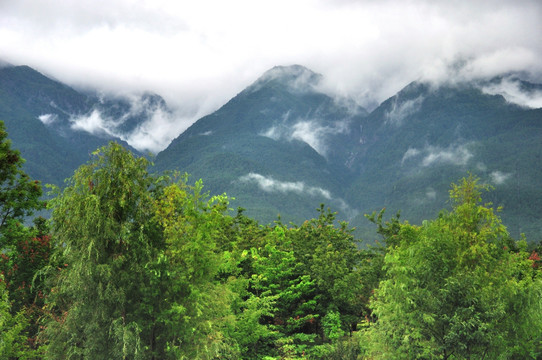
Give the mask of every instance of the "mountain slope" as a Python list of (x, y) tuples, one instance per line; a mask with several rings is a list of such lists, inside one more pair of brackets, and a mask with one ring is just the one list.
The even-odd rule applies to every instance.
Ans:
[(138, 106), (136, 110), (128, 99), (104, 97), (99, 98), (95, 95), (82, 93), (49, 78), (27, 66), (11, 66), (7, 64), (0, 68), (0, 120), (4, 121), (10, 138), (15, 148), (19, 149), (26, 160), (25, 169), (30, 175), (47, 183), (62, 184), (63, 180), (71, 175), (76, 168), (87, 161), (91, 152), (114, 139), (133, 151), (138, 152), (121, 139), (147, 120), (151, 114), (146, 110), (167, 106), (158, 95), (145, 94), (138, 100), (139, 104), (144, 103), (144, 107)]
[(353, 113), (351, 108), (341, 104), (318, 90), (320, 76), (301, 66), (275, 67), (214, 113), (200, 119), (170, 144), (166, 150), (157, 155), (156, 164), (158, 169), (177, 169), (190, 174), (196, 179), (203, 178), (206, 186), (213, 193), (227, 192), (238, 200), (233, 204), (247, 208), (247, 213), (265, 222), (274, 221), (279, 213), (286, 220), (301, 221), (314, 215), (314, 209), (322, 202), (349, 210), (337, 191), (349, 181), (349, 171), (346, 165), (348, 139), (356, 135), (348, 129), (365, 111), (358, 106)]
[[(351, 220), (365, 238), (374, 238), (374, 228), (362, 215), (386, 207), (388, 216), (400, 210), (403, 218), (418, 223), (425, 218), (434, 217), (440, 209), (446, 208), (450, 184), (471, 172), (496, 188), (484, 198), (503, 208), (502, 217), (515, 237), (521, 232), (536, 238), (542, 231), (542, 222), (536, 215), (542, 208), (542, 198), (539, 194), (541, 174), (540, 158), (542, 154), (542, 110), (526, 108), (506, 101), (504, 97), (486, 90), (488, 85), (501, 80), (497, 79), (488, 82), (437, 86), (425, 83), (413, 82), (368, 114), (360, 107), (354, 111), (318, 90), (320, 76), (301, 66), (273, 68), (217, 111), (201, 119), (175, 140), (155, 159), (159, 169), (178, 169), (193, 175), (195, 179), (202, 178), (212, 193), (226, 192), (238, 200), (234, 205), (246, 206), (248, 214), (265, 222), (272, 221), (279, 212), (285, 220), (301, 221), (314, 215), (313, 211), (320, 201), (339, 211), (340, 217)], [(521, 87), (530, 91), (539, 90), (539, 85), (522, 82)]]
[(540, 192), (542, 141), (542, 109), (530, 109), (509, 103), (502, 96), (483, 93), (481, 84), (466, 84), (434, 88), (426, 84), (412, 83), (396, 95), (383, 103), (363, 120), (364, 135), (366, 143), (357, 147), (356, 152), (362, 154), (354, 162), (359, 176), (352, 183), (345, 198), (365, 207), (365, 212), (387, 207), (389, 215), (400, 209), (404, 217), (415, 222), (436, 215), (437, 211), (445, 207), (450, 183), (458, 180), (470, 172), (496, 188), (484, 197), (496, 206), (503, 206), (502, 217), (515, 237), (521, 232), (534, 236), (542, 232), (542, 222), (534, 214), (542, 208), (542, 199)]
[[(364, 109), (344, 99), (337, 99), (320, 90), (321, 76), (301, 66), (274, 67), (215, 112), (197, 121), (155, 157), (156, 171), (177, 170), (190, 174), (192, 182), (202, 177), (207, 190), (214, 194), (225, 193), (236, 198), (231, 205), (245, 207), (248, 215), (266, 223), (276, 220), (279, 214), (284, 221), (301, 222), (316, 215), (314, 209), (324, 203), (339, 212), (339, 219), (351, 220), (364, 239), (375, 239), (374, 227), (362, 215), (386, 207), (388, 217), (400, 209), (403, 218), (415, 223), (434, 217), (439, 210), (447, 207), (449, 185), (471, 172), (495, 187), (484, 198), (503, 208), (501, 216), (515, 238), (523, 231), (531, 241), (537, 241), (542, 231), (542, 197), (540, 193), (542, 182), (542, 86), (508, 76), (472, 83), (434, 85), (414, 81), (368, 114)], [(80, 165), (88, 160), (89, 153), (112, 139), (127, 139), (144, 125), (147, 130), (154, 112), (168, 113), (167, 105), (159, 95), (149, 94), (131, 98), (115, 98), (83, 93), (50, 79), (28, 67), (2, 64), (0, 68), (0, 120), (4, 120), (14, 147), (19, 149), (27, 160), (26, 171), (32, 176), (45, 182), (60, 184)]]

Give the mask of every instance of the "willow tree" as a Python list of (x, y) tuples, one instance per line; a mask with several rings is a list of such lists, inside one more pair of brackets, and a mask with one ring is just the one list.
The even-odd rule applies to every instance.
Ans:
[(57, 196), (50, 204), (52, 211), (52, 236), (57, 250), (48, 273), (53, 277), (52, 287), (48, 302), (50, 317), (42, 334), (42, 339), (48, 343), (48, 357), (56, 359), (77, 359), (81, 358), (122, 359), (149, 358), (153, 351), (153, 316), (159, 298), (148, 295), (152, 285), (152, 275), (145, 268), (163, 245), (161, 227), (153, 220), (155, 212), (153, 194), (160, 190), (160, 181), (148, 173), (149, 162), (144, 158), (137, 158), (119, 145), (113, 143), (94, 152), (92, 161), (80, 167), (68, 181), (64, 191), (56, 190)]

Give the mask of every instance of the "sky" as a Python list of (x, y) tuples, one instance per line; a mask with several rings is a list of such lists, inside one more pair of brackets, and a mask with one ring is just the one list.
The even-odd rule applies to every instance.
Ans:
[(153, 140), (141, 146), (158, 150), (200, 117), (214, 111), (248, 86), (267, 70), (277, 65), (301, 64), (323, 75), (326, 91), (339, 96), (348, 96), (370, 110), (412, 81), (420, 79), (437, 82), (475, 79), (518, 71), (530, 80), (542, 82), (542, 1), (512, 0), (432, 0), (271, 0), (0, 0), (0, 59), (15, 65), (28, 65), (47, 75), (74, 87), (97, 90), (106, 94), (132, 94), (148, 90), (160, 94), (175, 111), (174, 119), (159, 117), (146, 131), (155, 132)]

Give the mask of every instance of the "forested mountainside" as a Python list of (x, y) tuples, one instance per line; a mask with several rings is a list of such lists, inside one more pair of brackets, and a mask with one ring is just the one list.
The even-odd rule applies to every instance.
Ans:
[(22, 169), (23, 158), (11, 145), (0, 121), (0, 341), (0, 354), (7, 359), (345, 359), (443, 358), (448, 359), (481, 358), (499, 359), (538, 358), (542, 355), (542, 282), (540, 245), (512, 239), (494, 209), (482, 204), (488, 187), (471, 175), (450, 186), (450, 208), (419, 226), (395, 218), (383, 222), (382, 213), (369, 217), (381, 239), (381, 246), (361, 249), (347, 222), (337, 223), (333, 213), (320, 208), (315, 217), (298, 225), (280, 223), (263, 225), (242, 213), (228, 213), (230, 199), (225, 195), (209, 197), (202, 193), (203, 182), (189, 183), (185, 178), (152, 173), (149, 161), (113, 143), (94, 152), (91, 161), (80, 167), (47, 205), (52, 212), (50, 222), (37, 216), (30, 227), (22, 222), (43, 206), (40, 183), (27, 176)]
[[(542, 209), (540, 192), (542, 109), (522, 105), (496, 90), (503, 84), (511, 85), (527, 97), (540, 92), (542, 86), (523, 81), (510, 75), (478, 82), (449, 84), (411, 83), (369, 113), (354, 102), (325, 92), (321, 85), (322, 76), (302, 66), (275, 66), (219, 109), (195, 122), (154, 159), (157, 171), (174, 170), (190, 174), (192, 180), (204, 179), (206, 190), (213, 194), (226, 193), (234, 198), (231, 207), (244, 207), (248, 215), (263, 223), (271, 223), (279, 217), (285, 222), (306, 220), (323, 203), (357, 228), (357, 234), (372, 241), (375, 237), (365, 215), (386, 207), (388, 217), (401, 210), (401, 218), (416, 223), (434, 216), (447, 205), (449, 183), (471, 173), (494, 187), (487, 200), (502, 208), (501, 216), (514, 236), (524, 233), (530, 238), (537, 238), (542, 231), (542, 221), (537, 215)], [(4, 66), (0, 71), (0, 119), (4, 120), (13, 143), (27, 160), (25, 167), (29, 174), (45, 183), (61, 184), (98, 147), (113, 139), (122, 142), (136, 129), (146, 124), (156, 111), (173, 114), (159, 95), (145, 94), (136, 99), (114, 98), (77, 91), (24, 66)]]
[(146, 105), (136, 107), (133, 102), (126, 98), (103, 97), (75, 90), (59, 82), (49, 78), (29, 67), (6, 65), (0, 68), (0, 120), (4, 121), (11, 140), (27, 160), (25, 166), (29, 174), (45, 183), (60, 184), (79, 166), (87, 161), (91, 152), (113, 140), (117, 141), (137, 153), (138, 152), (122, 140), (136, 127), (145, 122), (151, 114), (146, 110), (167, 107), (159, 96), (151, 94), (144, 94), (137, 99), (137, 103)]
[[(432, 85), (427, 83), (413, 82), (369, 113), (346, 100), (332, 97), (318, 90), (320, 76), (301, 66), (273, 68), (216, 112), (199, 120), (156, 157), (156, 164), (159, 169), (178, 169), (205, 180), (212, 193), (227, 192), (238, 199), (234, 203), (247, 209), (247, 213), (264, 222), (274, 221), (279, 213), (286, 219), (300, 220), (308, 217), (319, 203), (324, 203), (339, 212), (339, 218), (348, 220), (369, 237), (370, 229), (363, 215), (386, 207), (389, 216), (401, 210), (402, 218), (415, 222), (435, 215), (447, 204), (449, 183), (469, 173), (475, 174), (495, 188), (488, 199), (503, 207), (502, 217), (516, 237), (521, 233), (537, 236), (542, 232), (542, 223), (536, 212), (542, 208), (542, 198), (539, 193), (542, 147), (542, 109), (534, 109), (508, 102), (503, 96), (488, 93), (487, 89), (505, 80), (496, 78), (489, 82)], [(512, 79), (527, 91), (540, 91), (540, 86)]]

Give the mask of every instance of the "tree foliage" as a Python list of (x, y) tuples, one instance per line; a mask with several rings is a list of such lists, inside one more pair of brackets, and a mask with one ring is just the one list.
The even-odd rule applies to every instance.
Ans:
[(4, 123), (0, 120), (0, 248), (11, 245), (13, 239), (10, 233), (14, 231), (17, 225), (24, 221), (25, 217), (32, 215), (35, 211), (43, 208), (43, 204), (40, 198), (42, 194), (42, 190), (39, 181), (31, 179), (22, 169), (24, 160), (20, 155), (19, 151), (11, 149), (11, 142), (7, 138)]
[(420, 226), (402, 223), (397, 234), (397, 241), (389, 246), (385, 259), (386, 276), (376, 291), (372, 307), (378, 320), (369, 330), (370, 353), (373, 358), (434, 358), (438, 359), (485, 358), (526, 358), (535, 357), (539, 350), (539, 343), (542, 335), (540, 298), (542, 286), (538, 273), (533, 272), (532, 261), (519, 243), (519, 250), (511, 249), (512, 242), (504, 226), (491, 208), (480, 204), (482, 187), (476, 178), (470, 176), (457, 185), (453, 184), (450, 193), (453, 209), (450, 213), (443, 212), (437, 219), (425, 222)]
[(142, 325), (148, 321), (141, 309), (153, 305), (141, 302), (149, 297), (143, 291), (149, 288), (150, 278), (145, 266), (151, 259), (163, 241), (157, 224), (153, 221), (154, 211), (151, 192), (160, 185), (147, 171), (148, 163), (144, 158), (136, 158), (115, 143), (94, 153), (95, 160), (79, 168), (67, 183), (67, 187), (61, 192), (57, 189), (57, 197), (50, 202), (53, 211), (51, 228), (56, 250), (55, 259), (61, 263), (61, 267), (49, 269), (53, 280), (49, 303), (51, 318), (43, 335), (49, 345), (48, 352), (49, 357), (58, 359), (95, 358), (145, 358), (145, 345), (141, 340), (149, 326)]
[[(116, 143), (95, 151), (92, 161), (80, 167), (62, 190), (55, 187), (50, 223), (38, 217), (30, 227), (22, 223), (39, 205), (40, 185), (28, 179), (20, 169), (20, 158), (3, 174), (1, 239), (0, 268), (0, 353), (2, 358), (95, 359), (389, 359), (537, 358), (542, 355), (540, 248), (527, 249), (525, 241), (514, 242), (490, 204), (481, 204), (482, 192), (488, 188), (471, 175), (450, 189), (451, 212), (442, 211), (437, 218), (415, 225), (400, 221), (399, 214), (384, 222), (384, 211), (367, 216), (384, 240), (381, 246), (360, 250), (346, 222), (336, 222), (335, 213), (320, 206), (317, 217), (299, 225), (277, 222), (264, 226), (245, 216), (242, 209), (231, 217), (227, 195), (208, 197), (200, 180), (189, 186), (187, 174), (151, 175), (149, 160), (134, 156)], [(4, 135), (0, 149), (4, 160), (19, 153), (11, 151)], [(39, 342), (34, 341), (40, 319)]]

